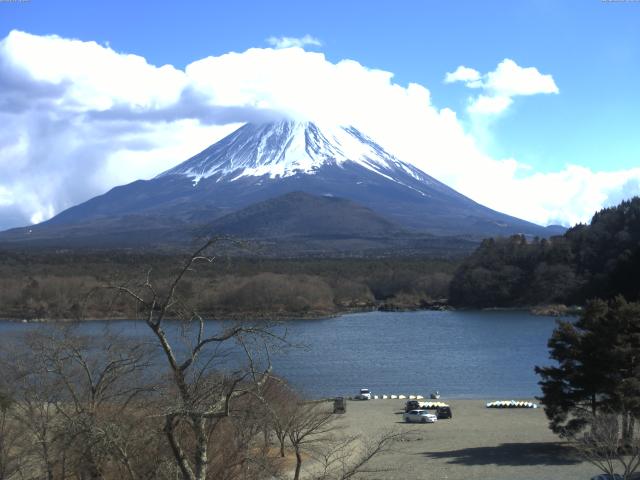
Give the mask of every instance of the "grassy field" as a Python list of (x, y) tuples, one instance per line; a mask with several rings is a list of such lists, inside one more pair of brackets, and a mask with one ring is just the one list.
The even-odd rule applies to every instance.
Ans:
[(583, 462), (573, 454), (572, 450), (548, 429), (546, 418), (542, 409), (489, 409), (485, 407), (486, 401), (476, 400), (450, 400), (454, 418), (450, 420), (441, 420), (434, 424), (407, 424), (402, 422), (403, 400), (348, 401), (347, 412), (338, 420), (348, 434), (360, 434), (371, 437), (391, 429), (411, 433), (406, 441), (396, 442), (391, 450), (374, 459), (372, 466), (389, 469), (385, 472), (367, 474), (362, 478), (373, 479), (423, 480), (436, 479), (459, 480), (477, 479), (490, 480), (569, 480), (588, 479), (600, 472), (590, 464)]

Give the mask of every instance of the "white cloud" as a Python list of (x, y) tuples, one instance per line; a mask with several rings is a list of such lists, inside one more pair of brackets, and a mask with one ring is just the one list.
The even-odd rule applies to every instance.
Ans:
[(272, 36), (266, 39), (267, 43), (278, 49), (295, 47), (302, 48), (306, 46), (314, 46), (319, 47), (323, 45), (320, 40), (307, 34), (302, 37), (276, 37)]
[(502, 96), (494, 96), (478, 95), (469, 105), (468, 110), (470, 113), (491, 114), (497, 114), (507, 109), (513, 102), (512, 97)]
[(513, 102), (513, 96), (525, 96), (541, 94), (558, 94), (559, 90), (551, 74), (541, 74), (536, 67), (521, 67), (514, 61), (510, 59), (504, 59), (495, 70), (482, 75), (477, 70), (460, 65), (454, 72), (447, 73), (444, 79), (445, 83), (462, 82), (469, 88), (481, 88), (486, 93), (472, 97), (467, 111), (473, 114), (494, 115), (505, 111)]
[[(155, 67), (139, 56), (123, 54), (95, 43), (14, 32), (0, 42), (0, 163), (0, 229), (43, 219), (119, 184), (150, 177), (188, 158), (228, 133), (241, 122), (270, 119), (282, 115), (357, 126), (403, 160), (408, 161), (471, 198), (494, 209), (539, 223), (586, 221), (598, 209), (621, 197), (639, 192), (640, 176), (638, 169), (610, 173), (594, 172), (575, 165), (551, 174), (533, 173), (515, 159), (494, 159), (484, 152), (475, 137), (465, 130), (453, 109), (434, 107), (429, 90), (420, 84), (397, 85), (391, 72), (368, 68), (351, 59), (330, 63), (323, 54), (296, 48), (256, 48), (195, 61), (182, 70), (171, 66)], [(483, 89), (477, 107), (500, 112), (515, 96), (552, 88), (547, 80), (536, 81), (532, 71), (504, 62), (491, 74), (482, 75)], [(459, 69), (457, 76), (473, 83), (473, 74)]]
[[(67, 90), (61, 100), (67, 100), (67, 108), (73, 108), (75, 102), (80, 109), (91, 108), (99, 110), (106, 110), (120, 103), (125, 103), (139, 108), (162, 107), (176, 102), (184, 86), (186, 80), (183, 73), (171, 66), (156, 67), (147, 63), (143, 57), (127, 54), (120, 54), (107, 47), (91, 42), (64, 39), (57, 36), (36, 36), (13, 30), (0, 44), (0, 54), (6, 65), (15, 68), (16, 72), (27, 75), (31, 81), (54, 85), (66, 86)], [(118, 72), (127, 72), (119, 76)]]
[(493, 188), (484, 187), (468, 179), (460, 183), (460, 189), (488, 204), (507, 213), (542, 224), (556, 224), (573, 225), (577, 223), (588, 223), (594, 213), (604, 207), (614, 205), (626, 198), (640, 194), (640, 168), (614, 172), (596, 172), (582, 166), (570, 165), (560, 171), (549, 173), (534, 173), (526, 176), (514, 175), (501, 171), (494, 179)]
[(552, 76), (548, 74), (542, 74), (534, 67), (521, 67), (512, 60), (508, 59), (504, 59), (497, 67), (495, 71), (486, 74), (486, 79), (484, 83), (484, 88), (491, 91), (497, 95), (511, 97), (519, 95), (556, 94), (560, 92)]
[(466, 67), (461, 65), (453, 72), (446, 73), (445, 79), (445, 83), (464, 82), (468, 87), (472, 88), (476, 88), (482, 86), (481, 80), (481, 76), (480, 72), (472, 68)]

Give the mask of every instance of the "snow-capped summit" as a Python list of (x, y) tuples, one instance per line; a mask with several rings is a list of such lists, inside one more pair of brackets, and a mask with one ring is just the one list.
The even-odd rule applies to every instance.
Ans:
[(321, 126), (309, 121), (301, 122), (284, 120), (278, 122), (263, 124), (247, 124), (228, 136), (187, 161), (159, 175), (159, 177), (170, 175), (183, 175), (193, 179), (195, 185), (202, 179), (215, 176), (217, 180), (234, 181), (243, 177), (258, 177), (267, 176), (271, 179), (288, 177), (298, 174), (315, 174), (322, 166), (341, 166), (346, 162), (351, 162), (392, 180), (393, 172), (398, 169), (411, 176), (428, 182), (428, 178), (416, 168), (397, 159), (368, 137), (352, 126)]

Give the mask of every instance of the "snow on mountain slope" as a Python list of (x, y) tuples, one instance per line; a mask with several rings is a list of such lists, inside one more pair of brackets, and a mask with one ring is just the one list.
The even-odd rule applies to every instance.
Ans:
[[(189, 237), (193, 232), (214, 224), (223, 231), (232, 224), (232, 231), (249, 233), (258, 231), (270, 238), (301, 231), (302, 226), (310, 232), (347, 232), (361, 239), (349, 248), (357, 250), (383, 230), (391, 241), (384, 244), (386, 248), (403, 239), (412, 246), (416, 235), (462, 236), (473, 239), (517, 233), (545, 237), (556, 233), (534, 224), (492, 210), (473, 201), (415, 167), (396, 158), (370, 138), (351, 126), (321, 126), (312, 122), (281, 121), (262, 124), (247, 124), (188, 160), (150, 180), (140, 180), (118, 187), (62, 212), (44, 223), (0, 234), (0, 241), (38, 241), (44, 244), (66, 245), (73, 241), (95, 246), (98, 236), (111, 245), (125, 244), (134, 238), (150, 244)], [(327, 215), (328, 196), (350, 202), (342, 215)], [(299, 209), (303, 216), (291, 215), (292, 209)], [(354, 232), (358, 226), (363, 227), (359, 237)]]
[(267, 176), (272, 179), (289, 177), (298, 174), (314, 174), (323, 166), (341, 166), (346, 162), (352, 162), (388, 179), (403, 184), (394, 173), (400, 171), (428, 185), (432, 179), (411, 165), (398, 160), (369, 138), (353, 127), (333, 126), (320, 126), (311, 122), (280, 121), (261, 125), (247, 124), (230, 135), (182, 164), (161, 174), (157, 178), (173, 175), (183, 175), (192, 179), (196, 186), (202, 179), (216, 176), (218, 181), (234, 181), (248, 176), (258, 177)]

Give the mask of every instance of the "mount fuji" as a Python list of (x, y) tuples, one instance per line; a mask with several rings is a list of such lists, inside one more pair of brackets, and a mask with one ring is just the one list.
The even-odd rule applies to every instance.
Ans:
[(374, 240), (375, 247), (396, 248), (398, 243), (415, 245), (428, 239), (438, 242), (437, 237), (460, 237), (471, 240), (518, 233), (545, 237), (563, 232), (561, 227), (544, 227), (494, 211), (475, 202), (433, 178), (411, 164), (399, 160), (374, 141), (352, 126), (322, 126), (315, 123), (284, 120), (266, 124), (247, 124), (188, 160), (150, 180), (141, 180), (119, 187), (71, 208), (40, 224), (0, 233), (0, 242), (55, 246), (153, 246), (184, 243), (196, 233), (209, 232), (264, 239), (306, 239), (320, 245), (323, 240), (347, 239)]

